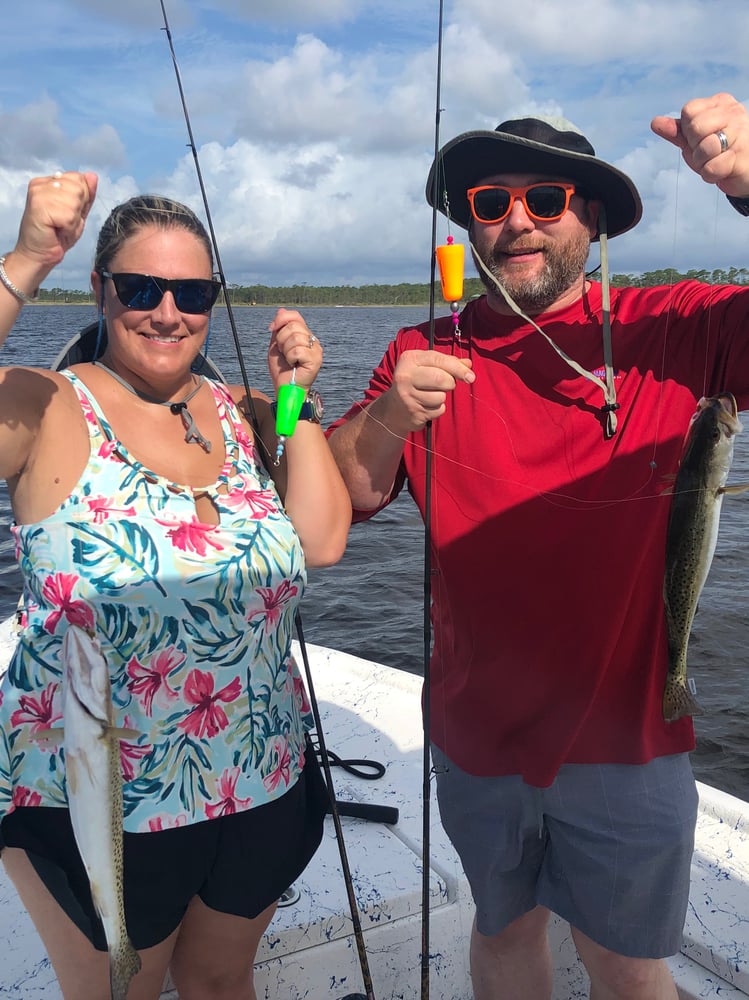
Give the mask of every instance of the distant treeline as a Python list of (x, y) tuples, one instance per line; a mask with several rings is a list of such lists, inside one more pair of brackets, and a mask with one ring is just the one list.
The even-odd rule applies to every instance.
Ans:
[[(323, 286), (314, 286), (303, 283), (289, 286), (276, 286), (227, 284), (227, 290), (232, 306), (423, 306), (429, 302), (430, 288), (428, 284), (387, 284)], [(699, 270), (695, 269), (682, 273), (670, 268), (636, 274), (613, 274), (611, 280), (612, 285), (620, 287), (648, 287), (656, 285), (670, 285), (682, 280), (691, 279), (711, 284), (749, 285), (749, 269), (732, 267), (728, 269)], [(93, 304), (92, 292), (42, 288), (38, 299), (41, 304)], [(464, 284), (464, 300), (480, 294), (484, 290), (478, 278), (468, 278)], [(222, 293), (219, 304), (224, 301)]]

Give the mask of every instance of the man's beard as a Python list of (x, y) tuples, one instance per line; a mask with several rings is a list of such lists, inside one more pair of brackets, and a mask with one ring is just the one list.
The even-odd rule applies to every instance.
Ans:
[[(540, 274), (531, 278), (512, 275), (510, 267), (505, 270), (507, 256), (500, 252), (495, 246), (481, 251), (480, 255), (488, 271), (503, 286), (519, 308), (526, 313), (540, 313), (552, 306), (560, 297), (578, 282), (582, 283), (586, 263), (590, 247), (590, 236), (585, 232), (580, 232), (563, 243), (555, 242), (543, 246), (544, 266)], [(479, 264), (476, 260), (477, 250), (473, 254), (482, 283), (492, 296), (504, 298), (500, 289)], [(506, 249), (518, 251), (522, 246), (512, 246)]]

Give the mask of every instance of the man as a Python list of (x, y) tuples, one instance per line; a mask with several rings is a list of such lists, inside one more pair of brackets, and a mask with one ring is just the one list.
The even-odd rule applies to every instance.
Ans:
[[(430, 521), (433, 566), (431, 740), (441, 818), (469, 876), (477, 909), (470, 949), (475, 1000), (543, 1000), (551, 995), (551, 961), (546, 934), (549, 910), (569, 921), (596, 1000), (676, 1000), (676, 989), (663, 959), (679, 950), (687, 903), (698, 797), (687, 754), (695, 746), (691, 718), (665, 722), (662, 703), (668, 658), (663, 589), (669, 496), (687, 427), (700, 397), (730, 389), (743, 409), (749, 406), (749, 290), (686, 282), (668, 288), (608, 289), (606, 241), (638, 223), (642, 205), (632, 180), (596, 156), (588, 140), (566, 121), (526, 118), (458, 136), (441, 150), (427, 183), (427, 198), (467, 231), (487, 295), (465, 305), (456, 327), (449, 317), (436, 321), (431, 350), (427, 325), (400, 331), (373, 376), (365, 399), (332, 428), (330, 442), (361, 518), (391, 501), (405, 482), (425, 515), (427, 470), (424, 427), (433, 421)], [(731, 96), (722, 94), (685, 104), (679, 119), (654, 118), (653, 131), (678, 146), (690, 167), (725, 193), (742, 214), (749, 214), (749, 116)], [(584, 268), (591, 242), (601, 242), (602, 284), (586, 279)]]

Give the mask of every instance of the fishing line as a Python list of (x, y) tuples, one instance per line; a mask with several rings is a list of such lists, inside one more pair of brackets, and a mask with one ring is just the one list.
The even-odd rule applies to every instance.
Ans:
[(243, 355), (221, 258), (201, 169), (180, 73), (166, 11), (164, 0), (160, 0), (165, 33), (167, 38), (189, 139), (188, 145), (191, 150), (211, 239), (216, 265), (218, 279), (221, 285), (226, 309), (240, 371), (243, 386), (245, 390), (249, 412), (248, 416), (259, 447), (269, 456), (269, 452), (262, 439), (244, 362)]
[[(708, 308), (708, 314), (706, 326), (705, 354), (702, 395), (704, 396), (708, 394), (707, 389), (708, 365), (710, 341), (712, 327), (711, 323), (712, 301)], [(716, 185), (714, 196), (715, 205), (713, 219), (713, 247), (717, 247), (718, 239), (719, 208), (718, 208), (720, 191)], [(722, 391), (726, 387), (721, 387), (716, 391)], [(711, 273), (711, 284), (713, 283)]]
[[(415, 450), (425, 452), (427, 461), (430, 457), (481, 477), (490, 482), (518, 487), (527, 490), (529, 497), (544, 499), (556, 506), (569, 507), (573, 505), (595, 509), (641, 500), (654, 498), (660, 496), (660, 492), (639, 495), (655, 477), (655, 471), (649, 468), (645, 482), (625, 496), (596, 500), (585, 499), (562, 491), (539, 491), (531, 486), (525, 481), (504, 476), (497, 476), (485, 468), (472, 465), (464, 461), (456, 459), (434, 447), (428, 449), (426, 444), (421, 444), (410, 435), (406, 436), (398, 434), (371, 413), (371, 409), (367, 407), (367, 417), (382, 428), (384, 432), (410, 446)], [(477, 402), (484, 406), (506, 426), (501, 413), (484, 400), (473, 395)], [(352, 404), (357, 404), (361, 401), (356, 397), (350, 397)], [(441, 483), (436, 473), (433, 479), (435, 484)], [(556, 501), (569, 500), (569, 504), (556, 503)], [(461, 507), (454, 496), (452, 502)], [(512, 447), (512, 442), (508, 435), (508, 441)]]
[[(320, 718), (319, 709), (310, 669), (302, 626), (301, 615), (297, 612), (295, 619), (298, 638), (305, 667), (309, 699), (315, 721), (320, 748), (320, 755), (329, 797), (329, 808), (335, 825), (336, 837), (351, 915), (357, 950), (366, 996), (350, 994), (345, 1000), (375, 1000), (375, 996), (363, 936), (336, 799)], [(191, 149), (209, 228), (219, 278), (224, 295), (224, 299), (249, 411), (248, 416), (258, 444), (269, 458), (269, 452), (262, 439), (250, 388), (217, 241), (198, 156), (166, 11), (164, 0), (160, 0), (165, 32), (167, 37), (173, 64)]]
[[(673, 310), (673, 302), (672, 297), (665, 314), (658, 401), (651, 465), (654, 471), (657, 467), (655, 459), (660, 438), (660, 429), (668, 350)], [(676, 262), (679, 237), (678, 233), (679, 207), (682, 183), (682, 175), (684, 159), (680, 149), (675, 149), (676, 160), (672, 238), (671, 249), (671, 265), (668, 269), (672, 294), (676, 283)], [(712, 302), (709, 302), (707, 309), (702, 382), (702, 395), (707, 394), (708, 371), (712, 325)], [(718, 228), (718, 190), (716, 187), (715, 198), (713, 236), (713, 247), (717, 246)], [(716, 391), (723, 391), (723, 386)]]

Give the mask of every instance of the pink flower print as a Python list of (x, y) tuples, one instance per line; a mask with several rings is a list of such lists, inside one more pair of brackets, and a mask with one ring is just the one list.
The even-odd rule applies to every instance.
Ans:
[(224, 394), (220, 392), (219, 394), (220, 398), (216, 402), (219, 419), (223, 422), (227, 415), (227, 400)]
[(128, 685), (130, 692), (140, 700), (147, 715), (151, 717), (154, 700), (161, 709), (168, 708), (170, 701), (178, 698), (178, 692), (168, 684), (168, 676), (179, 668), (185, 661), (185, 654), (172, 645), (156, 652), (145, 665), (134, 656), (128, 663), (126, 669), (130, 681)]
[(128, 516), (135, 516), (135, 507), (123, 508), (119, 508), (115, 506), (109, 498), (102, 496), (94, 496), (86, 498), (86, 502), (92, 515), (95, 524), (100, 524), (104, 523), (111, 513), (118, 513)]
[(120, 750), (121, 768), (124, 781), (133, 781), (136, 777), (136, 765), (142, 758), (151, 752), (151, 745), (140, 745), (129, 742), (122, 741), (120, 744)]
[(103, 459), (107, 459), (114, 455), (119, 461), (119, 455), (117, 454), (118, 446), (118, 442), (111, 440), (104, 440), (98, 449), (97, 455)]
[(254, 458), (256, 453), (255, 448), (255, 443), (254, 438), (249, 435), (242, 425), (238, 425), (236, 428), (236, 438), (239, 445), (243, 450), (252, 452)]
[(278, 511), (278, 501), (268, 490), (260, 490), (252, 480), (244, 480), (239, 484), (233, 487), (223, 500), (224, 505), (233, 511), (240, 512), (255, 520), (260, 520)]
[(253, 798), (241, 799), (236, 797), (236, 786), (241, 772), (238, 767), (225, 769), (217, 783), (217, 790), (220, 797), (219, 801), (206, 805), (206, 815), (211, 819), (234, 814), (250, 807)]
[[(216, 551), (223, 551), (223, 546), (209, 537), (217, 532), (217, 526), (202, 523), (195, 517), (191, 522), (181, 522), (173, 526), (167, 531), (167, 535), (171, 540), (174, 547), (186, 552), (192, 552), (202, 556), (206, 555), (209, 543)], [(162, 526), (169, 527), (170, 522), (161, 521)]]
[(90, 402), (86, 397), (79, 395), (79, 402), (86, 421), (91, 424), (98, 427), (98, 421)]
[(215, 694), (213, 693), (214, 679), (212, 675), (196, 669), (191, 671), (184, 685), (184, 696), (186, 701), (196, 706), (179, 724), (179, 727), (189, 734), (200, 738), (205, 736), (212, 737), (228, 726), (228, 719), (223, 709), (217, 702), (227, 703), (235, 700), (241, 694), (241, 683), (238, 677)]
[(30, 734), (33, 738), (40, 731), (53, 727), (53, 724), (63, 718), (60, 710), (55, 711), (54, 700), (60, 685), (56, 682), (50, 684), (42, 691), (39, 700), (31, 695), (21, 695), (19, 699), (19, 708), (12, 713), (10, 721), (12, 726), (31, 724)]
[(263, 778), (263, 783), (267, 791), (271, 792), (277, 788), (281, 782), (288, 786), (290, 775), (291, 757), (288, 742), (284, 737), (277, 737), (273, 742), (271, 753), (276, 758), (276, 765), (273, 770)]
[(79, 577), (72, 574), (58, 573), (49, 575), (42, 586), (42, 594), (47, 603), (59, 607), (58, 611), (51, 612), (45, 621), (44, 626), (47, 632), (54, 634), (61, 619), (65, 619), (69, 624), (78, 626), (90, 632), (94, 630), (94, 617), (92, 609), (83, 601), (72, 599), (73, 590)]
[(37, 806), (41, 805), (42, 799), (39, 793), (24, 786), (19, 785), (14, 788), (12, 798), (12, 808), (31, 806)]
[(293, 675), (293, 687), (295, 698), (297, 699), (300, 706), (300, 710), (303, 714), (312, 710), (308, 699), (305, 685), (301, 677), (297, 675)]
[(301, 676), (292, 672), (291, 668), (292, 664), (287, 662), (286, 667), (286, 678), (284, 684), (284, 692), (291, 695), (293, 701), (298, 705), (300, 710), (303, 714), (312, 710), (307, 698), (306, 688), (302, 680)]
[(261, 616), (265, 618), (265, 623), (268, 628), (273, 628), (278, 623), (283, 606), (298, 593), (297, 585), (292, 585), (288, 580), (284, 580), (274, 592), (272, 588), (256, 587), (256, 593), (263, 599), (264, 608), (252, 611), (246, 620), (251, 621), (254, 617)]
[[(131, 781), (135, 779), (136, 775), (136, 763), (151, 752), (151, 745), (147, 744), (141, 745), (133, 742), (124, 740), (120, 742), (120, 758), (122, 774), (125, 781)], [(126, 728), (134, 729), (133, 721), (129, 715), (126, 715), (123, 721), (123, 726)]]
[(186, 826), (188, 821), (186, 814), (180, 814), (175, 817), (167, 816), (159, 816), (149, 819), (148, 824), (148, 830), (151, 832), (159, 832), (168, 829), (172, 829)]

